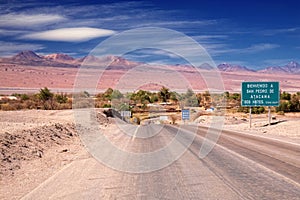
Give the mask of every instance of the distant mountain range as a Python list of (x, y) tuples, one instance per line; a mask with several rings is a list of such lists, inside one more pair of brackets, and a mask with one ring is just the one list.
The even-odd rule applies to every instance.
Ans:
[[(115, 56), (108, 56), (104, 58), (100, 58), (89, 55), (82, 58), (74, 58), (68, 55), (58, 53), (46, 55), (39, 55), (32, 51), (22, 51), (16, 55), (9, 58), (0, 58), (0, 64), (14, 64), (18, 65), (39, 66), (64, 67), (68, 67), (76, 68), (80, 66), (84, 62), (89, 64), (93, 64), (106, 63), (111, 65), (106, 69), (128, 69), (133, 68), (142, 63), (127, 60), (121, 57)], [(250, 72), (254, 73), (279, 74), (300, 74), (300, 64), (293, 61), (283, 66), (270, 66), (260, 70), (253, 70), (248, 68), (244, 66), (228, 64), (228, 63), (219, 64), (217, 67), (220, 71), (227, 72), (241, 72), (246, 73)], [(213, 68), (207, 64), (203, 64), (200, 68), (207, 69)], [(188, 65), (184, 65), (185, 69)]]
[(300, 74), (300, 64), (296, 62), (292, 61), (286, 65), (282, 66), (273, 66), (267, 67), (263, 69), (259, 70), (253, 70), (248, 68), (244, 66), (235, 65), (227, 64), (221, 64), (217, 66), (219, 70), (226, 72), (255, 72), (259, 73), (276, 74)]
[(216, 67), (221, 71), (228, 72), (254, 72), (254, 70), (252, 70), (244, 66), (237, 65), (233, 65), (226, 63), (222, 63), (224, 64), (220, 64)]

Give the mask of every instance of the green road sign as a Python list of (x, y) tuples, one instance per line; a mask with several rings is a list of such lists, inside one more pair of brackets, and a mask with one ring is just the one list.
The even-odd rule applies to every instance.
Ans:
[(241, 107), (242, 106), (246, 107), (265, 106), (279, 106), (280, 101), (279, 94), (279, 82), (242, 82)]

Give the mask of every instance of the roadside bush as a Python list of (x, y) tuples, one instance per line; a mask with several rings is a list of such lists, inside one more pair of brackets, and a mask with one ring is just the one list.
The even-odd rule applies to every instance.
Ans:
[(172, 124), (176, 124), (177, 118), (177, 116), (176, 115), (172, 115), (170, 116)]
[(283, 101), (285, 102), (281, 102), (279, 106), (279, 107), (276, 108), (276, 112), (282, 111), (285, 112), (290, 112), (290, 109), (291, 105), (289, 101)]
[(265, 108), (263, 107), (253, 107), (252, 112), (252, 113), (256, 114), (260, 114), (265, 112)]
[(280, 115), (284, 115), (285, 114), (284, 111), (278, 111), (277, 114)]
[(239, 108), (238, 106), (237, 112), (249, 113), (249, 107), (244, 107), (240, 106)]
[(16, 107), (11, 105), (8, 103), (4, 103), (6, 104), (1, 104), (0, 107), (1, 105), (1, 110), (5, 111), (18, 110), (15, 108)]
[[(254, 114), (261, 114), (265, 112), (265, 108), (263, 107), (252, 107), (252, 111), (251, 112)], [(250, 109), (249, 107), (244, 107), (240, 106), (237, 111), (237, 112), (241, 112), (248, 113), (250, 112)]]
[(56, 102), (60, 104), (67, 103), (68, 99), (67, 95), (62, 93), (60, 94), (56, 94), (55, 97)]

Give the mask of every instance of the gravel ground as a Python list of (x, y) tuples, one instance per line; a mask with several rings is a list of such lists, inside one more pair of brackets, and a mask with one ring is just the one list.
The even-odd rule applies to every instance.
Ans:
[[(223, 127), (225, 129), (237, 131), (246, 133), (255, 134), (263, 136), (270, 137), (295, 143), (300, 143), (300, 113), (290, 113), (283, 115), (271, 115), (276, 118), (271, 120), (271, 124), (269, 127), (268, 118), (267, 114), (256, 115), (252, 115), (252, 125), (250, 129), (249, 114), (234, 113), (236, 114), (226, 114)], [(201, 116), (194, 121), (199, 124), (205, 126), (209, 126), (212, 121), (213, 116), (203, 115), (205, 116)]]
[[(0, 199), (19, 199), (12, 196), (19, 197), (30, 191), (60, 169), (74, 160), (83, 159), (90, 157), (81, 143), (80, 138), (78, 137), (74, 121), (73, 110), (48, 111), (42, 110), (25, 110), (23, 111), (1, 111), (0, 116)], [(112, 121), (99, 112), (97, 118), (101, 126), (105, 127)]]

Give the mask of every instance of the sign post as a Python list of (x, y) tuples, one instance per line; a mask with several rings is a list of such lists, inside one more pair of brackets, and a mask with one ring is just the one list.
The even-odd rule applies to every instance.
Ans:
[(182, 109), (181, 113), (182, 111), (182, 119), (185, 123), (185, 120), (189, 120), (190, 118), (190, 110), (188, 109)]
[(125, 118), (130, 118), (131, 116), (131, 111), (120, 111), (120, 114), (122, 118), (123, 121), (124, 119)]
[(269, 127), (271, 124), (271, 110), (269, 105), (268, 107), (268, 115)]
[(251, 116), (252, 112), (252, 107), (250, 107), (249, 112), (249, 117), (250, 129), (252, 125), (252, 114)]
[(251, 118), (252, 107), (264, 106), (268, 106), (268, 110), (269, 126), (271, 123), (271, 113), (270, 106), (279, 106), (280, 101), (279, 94), (279, 82), (242, 82), (241, 104), (241, 106), (246, 107), (250, 107), (250, 117), (249, 115), (250, 121), (250, 127), (251, 129), (251, 125), (252, 117)]

